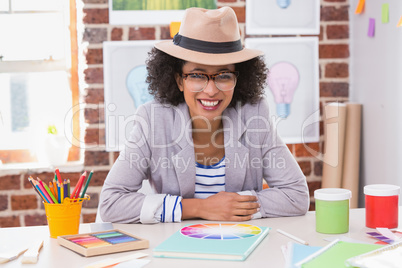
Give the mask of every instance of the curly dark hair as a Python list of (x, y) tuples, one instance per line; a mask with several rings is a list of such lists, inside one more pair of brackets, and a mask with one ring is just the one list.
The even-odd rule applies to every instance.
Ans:
[[(148, 54), (148, 58), (146, 62), (148, 74), (146, 81), (149, 85), (149, 93), (153, 95), (155, 99), (162, 103), (170, 104), (176, 106), (185, 101), (183, 93), (178, 88), (175, 78), (175, 73), (182, 74), (182, 68), (185, 63), (185, 61), (172, 56), (155, 48), (153, 48)], [(247, 103), (256, 103), (264, 93), (264, 89), (266, 82), (268, 70), (264, 61), (263, 56), (260, 56), (247, 61), (235, 64), (235, 70), (239, 72), (239, 77), (238, 77), (232, 100), (229, 106), (234, 107), (238, 101), (243, 105)]]

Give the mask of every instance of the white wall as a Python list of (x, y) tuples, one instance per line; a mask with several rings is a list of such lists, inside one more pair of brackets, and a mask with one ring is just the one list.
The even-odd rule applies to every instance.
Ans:
[[(402, 186), (402, 27), (396, 27), (399, 19), (402, 14), (402, 0), (390, 0), (384, 1), (376, 0), (366, 1), (364, 12), (360, 14), (353, 14), (359, 0), (350, 0), (350, 7), (350, 93), (350, 100), (363, 104), (362, 125), (362, 151), (360, 171), (360, 207), (364, 207), (363, 185), (381, 183), (393, 184)], [(381, 9), (383, 3), (389, 3), (389, 23), (383, 24), (381, 20)], [(367, 34), (368, 30), (369, 18), (375, 18), (375, 36), (370, 38)]]

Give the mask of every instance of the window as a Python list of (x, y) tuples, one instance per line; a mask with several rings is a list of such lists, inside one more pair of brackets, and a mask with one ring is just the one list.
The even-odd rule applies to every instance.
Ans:
[(40, 149), (41, 140), (49, 125), (55, 125), (61, 133), (72, 133), (71, 126), (71, 109), (73, 105), (71, 85), (71, 65), (70, 12), (69, 0), (1, 0), (0, 5), (0, 133), (0, 158), (3, 163), (30, 162), (38, 160), (35, 154)]

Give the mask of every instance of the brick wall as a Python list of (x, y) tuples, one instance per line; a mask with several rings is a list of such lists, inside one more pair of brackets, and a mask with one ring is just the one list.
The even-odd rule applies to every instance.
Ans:
[[(78, 3), (79, 9), (78, 24), (83, 23), (84, 28), (80, 37), (81, 63), (86, 66), (82, 73), (81, 103), (84, 110), (83, 115), (86, 126), (84, 133), (84, 141), (88, 146), (84, 153), (84, 166), (73, 172), (69, 172), (61, 170), (63, 178), (70, 178), (74, 186), (83, 170), (95, 170), (88, 192), (92, 199), (84, 204), (81, 218), (83, 222), (94, 222), (99, 195), (103, 182), (118, 154), (105, 151), (105, 133), (104, 114), (102, 41), (114, 41), (166, 39), (170, 38), (168, 25), (147, 26), (139, 26), (131, 25), (120, 26), (108, 25), (108, 0), (84, 0)], [(349, 86), (349, 0), (321, 0), (321, 32), (319, 36), (320, 102), (321, 109), (327, 102), (348, 100)], [(47, 181), (54, 175), (50, 170), (46, 172), (34, 172), (24, 169), (0, 175), (0, 227), (41, 225), (46, 224), (46, 218), (43, 206), (27, 180), (27, 176), (39, 177)], [(310, 190), (310, 195), (321, 186), (322, 170), (322, 162), (309, 153), (303, 144), (289, 144), (288, 147), (297, 160), (307, 178)], [(245, 30), (245, 1), (239, 0), (218, 0), (218, 6), (227, 5), (233, 7), (238, 17), (243, 37), (247, 37)], [(320, 129), (321, 138), (320, 142), (307, 144), (307, 146), (319, 152), (323, 151), (323, 125), (321, 120)], [(314, 209), (313, 202), (310, 209)]]

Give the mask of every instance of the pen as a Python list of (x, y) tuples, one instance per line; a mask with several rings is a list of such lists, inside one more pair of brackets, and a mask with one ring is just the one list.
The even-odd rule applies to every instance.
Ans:
[(298, 242), (305, 245), (307, 245), (309, 244), (305, 241), (286, 232), (280, 229), (277, 229), (277, 233), (278, 232)]

